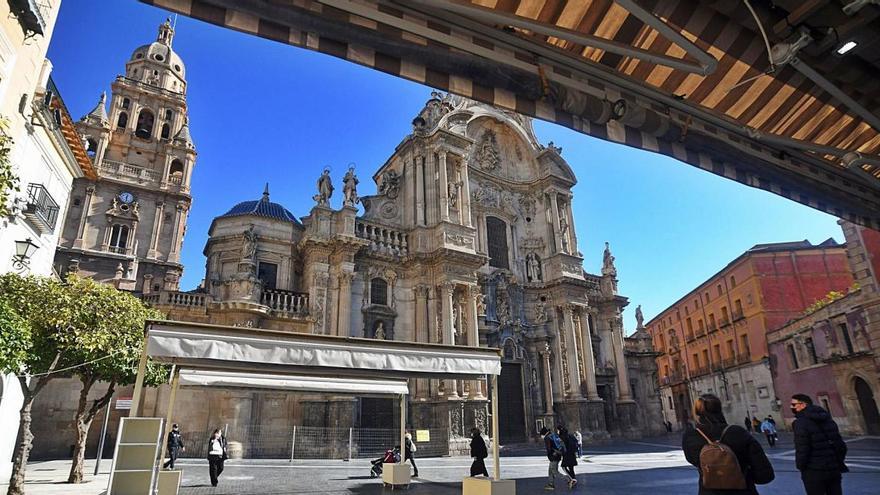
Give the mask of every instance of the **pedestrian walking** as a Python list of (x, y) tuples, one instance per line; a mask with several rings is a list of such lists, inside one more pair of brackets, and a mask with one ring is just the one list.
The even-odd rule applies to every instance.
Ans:
[(411, 433), (407, 432), (405, 435), (405, 456), (404, 461), (409, 460), (412, 466), (414, 471), (412, 476), (415, 478), (419, 477), (418, 468), (415, 462), (414, 455), (417, 449), (415, 443), (413, 442)]
[(568, 485), (571, 490), (577, 483), (576, 475), (573, 467), (578, 464), (577, 459), (577, 451), (578, 447), (576, 438), (568, 432), (566, 428), (562, 426), (557, 426), (557, 434), (565, 446), (565, 450), (562, 457), (561, 464), (563, 470), (569, 479)]
[(752, 423), (751, 419), (747, 416), (746, 415), (744, 422), (745, 428), (748, 432), (752, 432)]
[(752, 416), (752, 423), (753, 429), (755, 433), (759, 433), (760, 431), (761, 422), (756, 416)]
[(767, 440), (769, 446), (774, 447), (778, 436), (777, 431), (775, 425), (771, 421), (768, 416), (761, 424), (761, 432), (763, 432)]
[(485, 460), (488, 456), (488, 449), (479, 429), (480, 428), (473, 428), (471, 432), (472, 434), (470, 446), (470, 455), (474, 460), (470, 469), (470, 476), (474, 477), (475, 476), (482, 475), (488, 477), (489, 475), (485, 464)]
[(776, 426), (776, 422), (772, 415), (768, 415), (767, 418), (770, 423), (775, 427)]
[(577, 429), (574, 434), (575, 438), (577, 441), (577, 457), (579, 458), (583, 456), (583, 438), (581, 432)]
[(185, 447), (180, 433), (178, 424), (174, 423), (171, 430), (168, 434), (166, 445), (169, 458), (170, 459), (163, 464), (163, 468), (173, 470), (175, 462), (179, 455), (179, 453), (185, 451)]
[(773, 468), (757, 440), (745, 429), (736, 425), (728, 425), (723, 413), (721, 400), (717, 396), (710, 394), (704, 394), (694, 402), (694, 415), (697, 419), (695, 425), (686, 427), (682, 441), (682, 447), (687, 461), (699, 470), (699, 495), (758, 495), (756, 485), (770, 483), (775, 477)]
[(801, 477), (807, 495), (842, 495), (842, 473), (849, 471), (845, 463), (847, 447), (839, 432), (838, 426), (833, 420), (828, 411), (814, 404), (809, 396), (802, 394), (794, 394), (791, 399), (791, 410), (796, 418), (793, 424), (796, 466), (801, 472)]
[(558, 472), (559, 464), (561, 460), (565, 449), (564, 445), (556, 434), (552, 433), (547, 427), (543, 427), (540, 432), (543, 439), (549, 464), (548, 473), (548, 482), (543, 489), (548, 491), (555, 490), (555, 483)]
[(227, 448), (227, 441), (219, 428), (214, 431), (209, 439), (208, 446), (208, 451), (209, 473), (212, 486), (217, 487), (220, 475), (223, 471), (225, 461), (228, 457)]

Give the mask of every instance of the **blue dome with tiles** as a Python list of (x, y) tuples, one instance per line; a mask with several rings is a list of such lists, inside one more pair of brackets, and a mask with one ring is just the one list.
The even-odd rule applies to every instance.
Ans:
[(247, 201), (239, 203), (233, 207), (228, 212), (216, 218), (221, 218), (237, 216), (252, 215), (300, 224), (299, 220), (288, 210), (279, 204), (269, 201), (269, 192), (267, 184), (261, 199), (257, 200)]

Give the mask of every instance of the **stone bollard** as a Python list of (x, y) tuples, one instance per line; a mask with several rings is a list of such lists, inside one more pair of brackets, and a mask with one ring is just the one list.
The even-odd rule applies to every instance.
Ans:
[(230, 459), (239, 459), (243, 458), (243, 443), (235, 441), (231, 441), (227, 443), (227, 454)]

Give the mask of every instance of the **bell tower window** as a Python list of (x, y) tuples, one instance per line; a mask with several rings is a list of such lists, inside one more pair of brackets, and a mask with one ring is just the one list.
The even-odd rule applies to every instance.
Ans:
[(118, 253), (124, 253), (126, 249), (129, 232), (129, 227), (125, 225), (115, 224), (111, 227), (110, 244), (110, 251)]
[(125, 109), (129, 109), (130, 107), (130, 99), (128, 98), (123, 98), (122, 103), (122, 108)]
[(95, 139), (90, 137), (86, 139), (87, 147), (87, 153), (89, 157), (94, 158), (97, 153), (98, 145)]
[(152, 135), (154, 123), (154, 115), (150, 110), (144, 109), (138, 114), (137, 125), (135, 133), (136, 136), (143, 139), (149, 139)]
[(118, 118), (117, 125), (117, 129), (122, 129), (126, 128), (128, 120), (128, 114), (125, 112), (121, 112)]
[(162, 127), (161, 134), (161, 138), (164, 139), (169, 139), (170, 135), (170, 127), (168, 123), (164, 123)]
[(169, 181), (176, 184), (181, 185), (184, 171), (184, 167), (183, 163), (179, 160), (175, 159), (171, 163), (169, 170)]

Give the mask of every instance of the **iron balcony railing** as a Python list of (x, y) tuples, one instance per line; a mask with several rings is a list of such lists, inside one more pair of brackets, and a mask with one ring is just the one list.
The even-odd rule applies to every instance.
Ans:
[(31, 183), (28, 187), (27, 191), (28, 197), (26, 208), (24, 212), (25, 216), (34, 226), (42, 234), (48, 233), (54, 231), (59, 212), (59, 205), (49, 193), (47, 189), (41, 184)]

